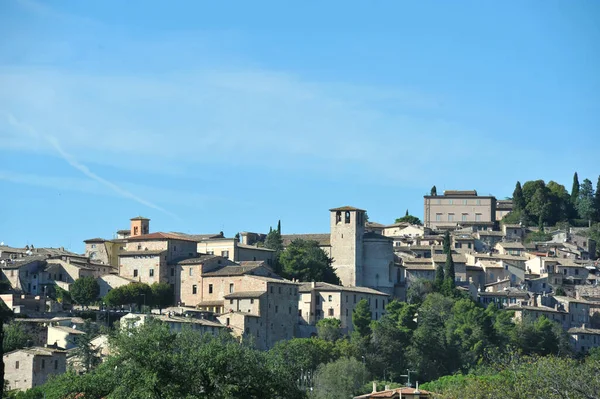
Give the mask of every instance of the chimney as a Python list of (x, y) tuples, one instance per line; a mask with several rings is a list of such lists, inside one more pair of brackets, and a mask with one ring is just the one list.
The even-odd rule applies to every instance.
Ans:
[(316, 282), (312, 281), (311, 284), (311, 288), (316, 288)]
[(419, 387), (419, 382), (417, 381), (416, 383), (416, 387), (414, 393), (416, 394), (420, 394)]
[(374, 380), (373, 383), (373, 389), (372, 393), (378, 392), (377, 391), (377, 384)]
[(390, 390), (390, 386), (389, 385), (385, 385), (384, 390), (386, 391)]

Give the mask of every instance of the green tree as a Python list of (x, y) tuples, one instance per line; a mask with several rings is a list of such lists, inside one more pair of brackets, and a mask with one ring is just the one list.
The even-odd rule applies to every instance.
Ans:
[(449, 231), (446, 231), (444, 235), (443, 242), (443, 253), (446, 254), (450, 254), (451, 252), (451, 240)]
[(317, 371), (315, 381), (315, 397), (319, 399), (345, 399), (350, 398), (361, 393), (359, 390), (369, 378), (369, 374), (364, 364), (353, 358), (342, 358), (333, 362), (320, 366)]
[[(543, 222), (547, 222), (551, 214), (551, 205), (549, 199), (549, 191), (542, 180), (534, 182), (537, 186), (533, 194), (530, 198), (527, 204), (526, 209), (529, 215), (536, 220), (540, 220)], [(527, 182), (526, 185), (531, 182)], [(529, 188), (525, 187), (524, 190), (525, 193), (525, 188)]]
[(113, 307), (121, 306), (129, 304), (133, 302), (130, 296), (130, 293), (126, 286), (123, 286), (112, 289), (103, 297), (103, 300), (108, 306)]
[(592, 183), (589, 179), (585, 179), (581, 185), (579, 193), (579, 197), (577, 203), (577, 209), (579, 216), (583, 219), (588, 220), (589, 226), (591, 228), (591, 222), (594, 218), (596, 213), (595, 205), (594, 194)]
[(316, 325), (318, 333), (319, 338), (324, 340), (333, 342), (337, 340), (342, 337), (341, 326), (341, 322), (339, 319), (331, 318), (325, 318), (318, 321)]
[[(425, 299), (428, 294), (435, 291), (436, 289), (435, 285), (429, 280), (421, 278), (413, 280), (411, 280), (407, 290), (406, 296), (408, 304), (414, 304), (418, 305), (422, 303)], [(443, 275), (443, 264), (442, 266), (442, 277)], [(443, 284), (443, 278), (442, 281)], [(440, 287), (441, 290), (441, 284)]]
[(525, 209), (526, 205), (521, 185), (519, 181), (517, 181), (513, 195), (512, 199), (513, 201), (513, 209), (516, 211), (521, 212)]
[(409, 214), (407, 209), (406, 214), (406, 215), (402, 217), (395, 220), (395, 223), (406, 223), (416, 225), (422, 225), (422, 223), (420, 219), (419, 218)]
[[(4, 382), (5, 371), (5, 367), (3, 358), (5, 351), (4, 352), (5, 332), (5, 326), (14, 316), (12, 310), (8, 308), (4, 301), (0, 301), (0, 340), (2, 343), (0, 354), (2, 356), (2, 360), (0, 363), (0, 380)], [(3, 393), (3, 389), (0, 389), (0, 399), (2, 399)]]
[(86, 320), (82, 329), (85, 334), (80, 334), (75, 337), (75, 346), (74, 354), (80, 363), (84, 372), (89, 372), (100, 363), (100, 355), (99, 357), (100, 348), (94, 347), (92, 340), (98, 335), (98, 327), (90, 321)]
[(435, 185), (431, 188), (431, 190), (430, 195), (433, 196), (437, 196), (437, 189)]
[(573, 216), (573, 208), (570, 196), (565, 187), (564, 186), (553, 181), (551, 181), (546, 185), (549, 191), (550, 211), (551, 215), (549, 221), (550, 224), (555, 224), (558, 222), (567, 220)]
[(80, 305), (84, 306), (88, 306), (98, 298), (100, 292), (100, 288), (95, 278), (91, 276), (83, 277), (78, 279), (71, 285), (70, 290), (71, 295), (74, 301)]
[(599, 222), (600, 222), (600, 175), (598, 178), (594, 198), (594, 206), (596, 213), (595, 220)]
[(354, 330), (362, 337), (368, 336), (371, 332), (370, 326), (372, 318), (370, 308), (367, 299), (361, 299), (357, 304), (353, 311), (352, 316), (352, 321), (354, 326)]
[(130, 303), (135, 303), (138, 309), (142, 309), (142, 306), (148, 306), (152, 305), (153, 298), (152, 290), (150, 286), (144, 283), (137, 282), (135, 283), (131, 283), (125, 286), (126, 293), (126, 297), (129, 299)]
[(452, 254), (451, 253), (446, 255), (446, 259), (444, 269), (444, 275), (443, 290), (444, 294), (452, 296), (454, 294), (455, 284), (455, 267)]
[(575, 208), (577, 208), (577, 204), (579, 197), (580, 186), (577, 172), (575, 172), (573, 177), (573, 181), (571, 193), (571, 199)]
[(159, 313), (161, 313), (162, 309), (169, 306), (173, 304), (174, 300), (174, 293), (172, 288), (170, 284), (166, 283), (161, 283), (155, 282), (150, 286), (152, 297), (152, 305), (159, 308)]
[(2, 345), (4, 353), (12, 351), (18, 349), (26, 347), (31, 343), (32, 339), (31, 335), (25, 330), (23, 324), (17, 321), (15, 321), (8, 324), (4, 326), (4, 335)]
[(281, 272), (282, 276), (290, 279), (297, 279), (300, 281), (321, 281), (334, 284), (340, 284), (340, 281), (332, 266), (332, 259), (321, 249), (316, 241), (296, 239), (280, 254), (279, 261), (282, 267)]
[(445, 276), (444, 273), (444, 265), (440, 262), (439, 261), (436, 265), (435, 277), (434, 284), (435, 288), (437, 291), (441, 291), (443, 286)]

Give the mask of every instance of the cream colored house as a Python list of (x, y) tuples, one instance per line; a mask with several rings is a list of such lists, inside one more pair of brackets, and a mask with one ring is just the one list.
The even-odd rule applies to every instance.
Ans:
[(479, 196), (475, 190), (471, 191), (448, 191), (444, 191), (444, 196), (424, 196), (424, 226), (432, 229), (449, 228), (456, 228), (456, 226), (474, 226), (479, 230), (484, 230), (493, 226), (496, 220), (496, 199), (492, 196)]
[(522, 256), (526, 251), (526, 250), (523, 244), (519, 242), (511, 242), (503, 241), (496, 243), (495, 248), (499, 254), (504, 255)]
[(58, 325), (49, 325), (48, 327), (47, 342), (48, 346), (63, 349), (73, 349), (76, 345), (76, 336), (86, 334), (82, 331), (74, 328)]
[(111, 290), (122, 286), (127, 285), (133, 282), (137, 282), (137, 280), (127, 278), (113, 274), (102, 275), (95, 280), (99, 283), (100, 291), (99, 297), (102, 298)]
[(24, 391), (44, 384), (50, 377), (62, 374), (66, 372), (66, 351), (40, 347), (31, 347), (13, 351), (4, 354), (3, 359), (5, 367), (5, 379), (8, 390), (17, 390)]
[(202, 253), (210, 255), (215, 255), (220, 256), (234, 262), (245, 261), (264, 261), (269, 265), (273, 264), (275, 251), (270, 249), (253, 245), (249, 245), (241, 243), (235, 238), (216, 237), (200, 240), (197, 245), (197, 249), (198, 253)]
[[(390, 299), (390, 295), (370, 288), (360, 287), (347, 287), (320, 282), (312, 282), (310, 283), (303, 283), (300, 287), (300, 295), (298, 307), (298, 320), (302, 336), (307, 336), (317, 331), (314, 327), (319, 320), (326, 318), (335, 318), (340, 320), (343, 331), (348, 333), (353, 331), (352, 314), (358, 302), (364, 298), (368, 301), (371, 311), (371, 316), (373, 320), (379, 320), (385, 313), (385, 307)], [(314, 328), (306, 328), (311, 325)]]
[(573, 327), (568, 330), (568, 332), (573, 349), (577, 352), (588, 352), (590, 349), (595, 348), (600, 346), (600, 329), (594, 329), (586, 327), (586, 325), (583, 325), (579, 327)]

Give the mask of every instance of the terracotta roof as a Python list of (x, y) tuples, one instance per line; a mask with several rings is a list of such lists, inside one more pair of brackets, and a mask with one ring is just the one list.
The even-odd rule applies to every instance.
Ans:
[(153, 233), (132, 237), (127, 237), (128, 241), (135, 241), (156, 240), (170, 240), (191, 241), (196, 242), (196, 240), (177, 234), (160, 232), (155, 232), (157, 233)]
[(248, 245), (239, 243), (238, 242), (237, 247), (247, 249), (262, 251), (271, 252), (275, 252), (275, 250), (263, 247), (259, 247), (252, 245)]
[(350, 206), (341, 206), (343, 207), (333, 208), (329, 210), (332, 211), (360, 211), (365, 212), (365, 210), (358, 208), (357, 208)]
[(267, 282), (279, 283), (284, 284), (296, 285), (296, 286), (301, 284), (285, 279), (274, 274), (273, 276), (269, 277), (262, 276), (256, 275), (248, 275), (249, 279), (250, 278), (261, 280)]
[(183, 317), (173, 316), (169, 317), (168, 315), (155, 315), (151, 316), (158, 319), (164, 322), (177, 323), (193, 324), (197, 324), (209, 327), (224, 328), (225, 326), (217, 322), (212, 321), (204, 319), (197, 318), (191, 317)]
[(210, 271), (203, 273), (204, 277), (229, 276), (239, 276), (243, 275), (250, 274), (256, 269), (262, 266), (258, 265), (254, 265), (244, 266), (237, 264), (228, 264), (230, 265), (225, 265), (215, 270)]
[(519, 249), (524, 250), (525, 248), (522, 243), (518, 242), (500, 242), (496, 244), (496, 245), (500, 246), (505, 249)]
[(168, 251), (164, 250), (140, 250), (138, 251), (120, 251), (118, 255), (121, 256), (128, 256), (147, 255), (159, 255)]
[(324, 233), (322, 234), (318, 233), (316, 234), (294, 234), (282, 235), (283, 246), (290, 246), (291, 242), (297, 239), (300, 239), (308, 241), (317, 241), (320, 246), (330, 246), (330, 233)]
[(419, 394), (428, 396), (432, 393), (421, 389), (417, 390), (416, 388), (408, 387), (402, 387), (393, 389), (370, 393), (354, 397), (354, 399), (389, 398), (398, 398), (402, 395), (417, 395)]
[(371, 288), (365, 287), (351, 287), (336, 285), (328, 283), (322, 282), (315, 282), (315, 287), (313, 288), (311, 282), (305, 282), (300, 285), (299, 292), (303, 293), (309, 292), (313, 289), (317, 291), (331, 291), (342, 292), (344, 291), (361, 293), (379, 295), (383, 295), (388, 296), (388, 294), (376, 290)]
[[(467, 260), (465, 255), (461, 254), (452, 254), (452, 258), (455, 263), (466, 263)], [(433, 253), (432, 258), (434, 262), (445, 262), (448, 255), (444, 254), (434, 254)]]
[(58, 349), (42, 347), (30, 347), (26, 348), (23, 348), (14, 350), (10, 352), (4, 353), (4, 356), (14, 353), (19, 352), (23, 352), (28, 353), (34, 355), (47, 356), (51, 356), (56, 353), (66, 353), (66, 351)]
[(220, 233), (212, 234), (189, 234), (178, 232), (171, 232), (170, 234), (178, 235), (179, 236), (192, 240), (196, 241), (200, 241), (210, 239), (220, 238), (224, 238)]
[(241, 292), (236, 292), (228, 294), (223, 297), (226, 299), (233, 299), (252, 298), (258, 298), (264, 294), (265, 294), (265, 291), (239, 291)]
[(224, 305), (224, 301), (222, 300), (207, 300), (200, 302), (196, 305), (199, 306), (222, 306)]
[(418, 263), (406, 264), (405, 262), (404, 267), (405, 267), (407, 271), (416, 270), (428, 270), (433, 271), (435, 270), (435, 266), (431, 263)]
[(179, 265), (188, 265), (201, 264), (207, 261), (207, 260), (211, 260), (216, 258), (220, 258), (223, 261), (230, 262), (229, 260), (223, 257), (218, 255), (206, 254), (198, 254), (198, 256), (196, 257), (181, 259), (173, 263), (175, 263)]

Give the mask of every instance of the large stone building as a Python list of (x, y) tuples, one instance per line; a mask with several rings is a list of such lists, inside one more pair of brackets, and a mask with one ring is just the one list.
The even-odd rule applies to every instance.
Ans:
[(331, 229), (330, 238), (331, 256), (333, 260), (333, 266), (343, 285), (351, 287), (369, 287), (390, 295), (396, 295), (395, 289), (400, 281), (400, 267), (394, 262), (393, 239), (371, 231), (365, 232), (365, 210), (346, 206), (330, 209), (330, 223)]
[(353, 331), (352, 315), (357, 303), (363, 299), (367, 299), (371, 312), (372, 320), (379, 320), (385, 313), (385, 307), (390, 299), (388, 294), (364, 287), (346, 287), (320, 282), (302, 283), (299, 290), (300, 294), (298, 313), (299, 336), (309, 336), (316, 333), (316, 323), (325, 318), (333, 318), (341, 320), (341, 329), (346, 333)]
[(496, 198), (492, 196), (479, 196), (475, 190), (471, 191), (445, 191), (443, 196), (424, 196), (424, 226), (433, 229), (453, 229), (459, 226), (472, 226), (478, 230), (492, 229), (496, 221)]
[(5, 380), (9, 390), (25, 390), (42, 385), (52, 376), (63, 374), (66, 370), (66, 351), (40, 347), (32, 347), (17, 350), (4, 354), (3, 358), (5, 366)]

